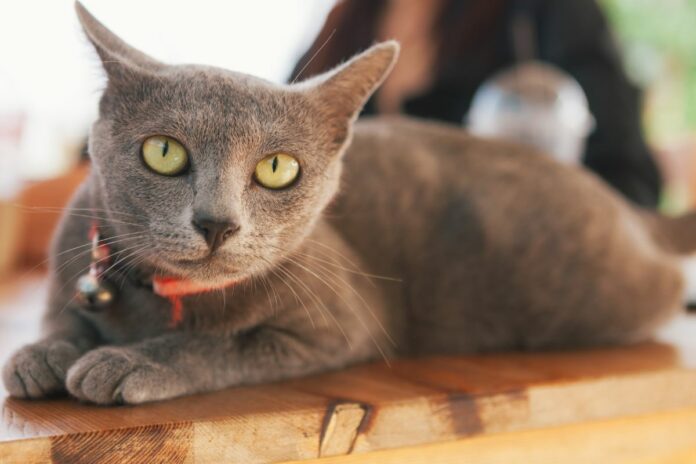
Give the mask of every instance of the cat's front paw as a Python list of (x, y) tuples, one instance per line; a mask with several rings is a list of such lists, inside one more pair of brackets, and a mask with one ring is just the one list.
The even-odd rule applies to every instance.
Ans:
[(126, 347), (104, 347), (89, 352), (77, 361), (68, 372), (66, 385), (69, 393), (81, 400), (103, 405), (118, 404), (135, 404), (166, 399), (187, 393), (184, 384), (175, 374), (173, 370), (148, 358), (134, 349)]
[(66, 374), (71, 365), (79, 358), (80, 352), (73, 344), (65, 340), (46, 340), (37, 343), (25, 346), (15, 353), (5, 365), (2, 374), (4, 385), (11, 396), (19, 398), (41, 398), (65, 392), (65, 382)]

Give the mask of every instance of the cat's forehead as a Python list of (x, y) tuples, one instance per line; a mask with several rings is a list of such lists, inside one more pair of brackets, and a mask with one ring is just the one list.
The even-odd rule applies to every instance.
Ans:
[(279, 131), (290, 126), (298, 129), (305, 124), (299, 114), (305, 112), (306, 103), (300, 94), (280, 85), (276, 85), (252, 76), (212, 67), (195, 65), (170, 66), (158, 73), (139, 76), (129, 85), (112, 88), (106, 98), (106, 106), (102, 112), (102, 118), (117, 120), (122, 129), (136, 127), (147, 132), (167, 131), (170, 135), (191, 138), (201, 137), (205, 138), (230, 136), (236, 134)]
[(276, 112), (282, 109), (283, 105), (296, 104), (298, 100), (292, 98), (293, 94), (283, 87), (249, 75), (212, 67), (199, 65), (172, 66), (153, 76), (146, 76), (144, 85), (149, 90), (141, 96), (146, 99), (150, 97), (154, 103), (193, 110), (197, 107), (205, 107), (223, 114), (230, 112), (235, 114), (242, 113)]

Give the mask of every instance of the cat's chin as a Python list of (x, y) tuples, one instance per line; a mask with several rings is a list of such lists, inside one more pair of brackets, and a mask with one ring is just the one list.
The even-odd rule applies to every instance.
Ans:
[(248, 272), (241, 272), (237, 269), (226, 266), (222, 266), (213, 259), (206, 258), (196, 260), (186, 259), (185, 260), (163, 261), (155, 264), (159, 268), (162, 276), (191, 281), (201, 285), (213, 287), (225, 286), (228, 282), (245, 280), (248, 276)]
[(217, 263), (218, 259), (213, 255), (209, 255), (202, 258), (184, 259), (178, 259), (174, 261), (176, 266), (186, 269), (209, 268), (213, 267), (217, 267)]
[(207, 272), (204, 270), (196, 272), (174, 272), (164, 277), (169, 277), (189, 281), (196, 284), (201, 287), (216, 288), (225, 287), (231, 284), (243, 281), (248, 278), (248, 274), (236, 272), (225, 273), (213, 272)]

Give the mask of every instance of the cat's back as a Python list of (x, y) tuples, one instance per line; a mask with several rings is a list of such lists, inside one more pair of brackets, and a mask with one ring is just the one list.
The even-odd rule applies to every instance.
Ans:
[(446, 170), (439, 175), (444, 175), (447, 180), (466, 179), (474, 180), (485, 174), (496, 175), (509, 170), (518, 169), (522, 170), (521, 175), (535, 175), (538, 169), (550, 172), (557, 176), (575, 176), (581, 171), (580, 177), (591, 178), (595, 176), (583, 169), (561, 165), (536, 149), (515, 143), (483, 138), (470, 134), (462, 127), (434, 121), (398, 116), (381, 116), (360, 119), (355, 125), (353, 141), (348, 150), (346, 162), (349, 176), (354, 169), (371, 170), (383, 177), (392, 174), (401, 177), (403, 173), (392, 170), (383, 170), (384, 165), (389, 165), (398, 159), (410, 166), (415, 163), (423, 167), (436, 164)]
[[(436, 339), (426, 335), (434, 332), (425, 330), (412, 333), (413, 346), (426, 351), (456, 344), (462, 350), (540, 345), (550, 340), (523, 335), (534, 332), (528, 327), (541, 316), (547, 325), (557, 323), (553, 312), (561, 298), (579, 300), (568, 304), (583, 307), (588, 301), (613, 304), (615, 295), (598, 295), (602, 287), (594, 284), (598, 268), (605, 276), (619, 275), (627, 268), (649, 268), (657, 252), (644, 249), (649, 245), (634, 209), (592, 174), (579, 167), (564, 166), (527, 147), (477, 138), (456, 127), (401, 118), (377, 118), (356, 123), (353, 143), (346, 154), (342, 189), (329, 213), (330, 220), (369, 265), (369, 272), (400, 277), (404, 285), (389, 294), (395, 308), (408, 308), (413, 327), (436, 329), (442, 336)], [(527, 308), (534, 308), (539, 314), (530, 315)], [(585, 336), (581, 329), (574, 335)]]
[(610, 204), (618, 201), (590, 174), (563, 166), (530, 149), (517, 145), (478, 138), (455, 126), (401, 117), (379, 117), (361, 120), (356, 124), (353, 141), (346, 154), (341, 189), (330, 211), (331, 216), (347, 239), (366, 255), (379, 256), (379, 265), (387, 267), (389, 263), (402, 270), (401, 257), (415, 255), (415, 250), (429, 244), (430, 252), (447, 253), (449, 248), (478, 244), (483, 240), (503, 242), (506, 234), (518, 235), (516, 230), (531, 221), (538, 224), (548, 222), (554, 227), (572, 227), (576, 222), (586, 220), (598, 198), (588, 198), (578, 203), (579, 197), (601, 196), (601, 203)]
[[(438, 217), (446, 221), (449, 214), (469, 207), (485, 212), (488, 217), (495, 216), (494, 208), (510, 221), (515, 214), (543, 216), (551, 215), (558, 225), (569, 215), (605, 214), (607, 210), (630, 209), (625, 202), (593, 174), (583, 168), (562, 165), (534, 149), (516, 144), (479, 138), (456, 126), (402, 117), (380, 117), (361, 120), (355, 125), (354, 139), (345, 156), (345, 168), (343, 187), (336, 206), (350, 214), (372, 210), (380, 217), (392, 216), (398, 223), (408, 222), (410, 215), (415, 220), (430, 221)], [(539, 211), (541, 204), (546, 214)]]

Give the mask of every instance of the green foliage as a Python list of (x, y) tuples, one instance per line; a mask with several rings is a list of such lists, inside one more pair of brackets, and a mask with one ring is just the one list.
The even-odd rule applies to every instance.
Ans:
[[(696, 130), (696, 0), (600, 0), (626, 52), (627, 67), (629, 74), (640, 82), (652, 86), (670, 87), (659, 94), (663, 100), (656, 104), (660, 111), (669, 111), (674, 113), (668, 116), (648, 115), (648, 129), (658, 136), (670, 133)], [(635, 53), (636, 49), (644, 52)]]
[(644, 41), (685, 61), (693, 60), (696, 53), (696, 0), (600, 0), (622, 39), (629, 41)]

